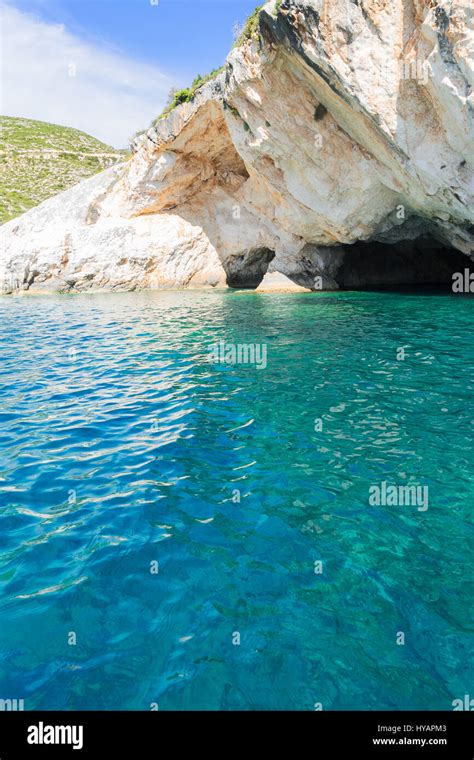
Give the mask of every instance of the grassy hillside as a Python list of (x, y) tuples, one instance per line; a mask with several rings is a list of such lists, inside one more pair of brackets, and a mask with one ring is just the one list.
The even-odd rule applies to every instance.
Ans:
[(27, 119), (0, 116), (0, 225), (65, 189), (127, 157), (127, 151), (118, 151), (78, 130), (44, 122)]

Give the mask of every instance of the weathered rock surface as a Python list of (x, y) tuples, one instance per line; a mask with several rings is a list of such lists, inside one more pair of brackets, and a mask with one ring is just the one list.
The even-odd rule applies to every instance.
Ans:
[(277, 273), (300, 287), (319, 289), (422, 281), (440, 282), (474, 258), (474, 94), (474, 41), (472, 0), (286, 0), (280, 5), (270, 1), (260, 13), (260, 35), (232, 51), (222, 74), (199, 90), (194, 101), (180, 106), (135, 142), (133, 159), (106, 171), (53, 198), (1, 228), (0, 285), (3, 292), (221, 286), (258, 287), (265, 275), (271, 289), (278, 283)]

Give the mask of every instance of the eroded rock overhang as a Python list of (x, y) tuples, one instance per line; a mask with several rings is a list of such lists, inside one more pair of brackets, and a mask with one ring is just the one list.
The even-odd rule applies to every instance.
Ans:
[[(136, 152), (162, 150), (158, 172), (166, 188), (163, 198), (152, 200), (158, 186), (153, 186), (148, 210), (167, 210), (161, 203), (167, 192), (167, 173), (174, 186), (173, 209), (199, 217), (199, 205), (205, 204), (208, 218), (214, 198), (221, 214), (224, 194), (228, 199), (226, 232), (229, 239), (221, 243), (222, 256), (244, 261), (258, 248), (275, 250), (271, 268), (288, 272), (301, 266), (305, 246), (337, 247), (362, 242), (393, 244), (423, 238), (420, 250), (426, 250), (426, 240), (433, 240), (433, 252), (452, 247), (469, 256), (473, 253), (472, 167), (468, 163), (468, 149), (473, 146), (470, 83), (462, 58), (463, 45), (453, 43), (447, 57), (449, 23), (453, 24), (452, 36), (459, 39), (463, 22), (462, 3), (441, 33), (436, 4), (412, 4), (400, 1), (389, 5), (346, 3), (347, 17), (341, 20), (340, 9), (323, 2), (283, 2), (277, 10), (271, 2), (260, 13), (260, 38), (230, 54), (225, 72), (191, 104), (179, 108), (144, 137)], [(447, 125), (445, 111), (455, 86), (459, 119)], [(140, 184), (136, 199), (140, 207), (148, 203), (146, 181)], [(432, 80), (440, 66), (445, 76), (442, 82)], [(249, 241), (248, 228), (254, 226), (255, 240)], [(266, 226), (266, 240), (262, 240), (261, 227)], [(369, 55), (373, 62), (370, 68), (365, 60)], [(473, 33), (467, 24), (464, 35)]]

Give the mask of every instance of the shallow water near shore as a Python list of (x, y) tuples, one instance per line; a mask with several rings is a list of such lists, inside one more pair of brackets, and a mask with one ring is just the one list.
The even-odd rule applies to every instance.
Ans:
[[(474, 473), (472, 298), (441, 293), (385, 292), (267, 295), (250, 292), (152, 292), (0, 299), (0, 425), (0, 698), (25, 699), (25, 709), (191, 709), (313, 709), (316, 702), (326, 709), (452, 709), (452, 701), (473, 691), (472, 573)], [(385, 483), (428, 487), (429, 505), (370, 506), (369, 488)], [(226, 345), (265, 346), (266, 365), (212, 363), (209, 349), (222, 341)]]

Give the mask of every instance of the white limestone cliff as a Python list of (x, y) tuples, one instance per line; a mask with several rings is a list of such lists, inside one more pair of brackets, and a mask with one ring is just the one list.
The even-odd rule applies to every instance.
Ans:
[(262, 289), (321, 289), (420, 280), (437, 283), (474, 257), (474, 94), (474, 37), (472, 0), (286, 0), (267, 3), (260, 13), (259, 34), (232, 51), (223, 72), (135, 141), (132, 158), (45, 202), (1, 228), (0, 288), (4, 293), (205, 286), (258, 287)]

